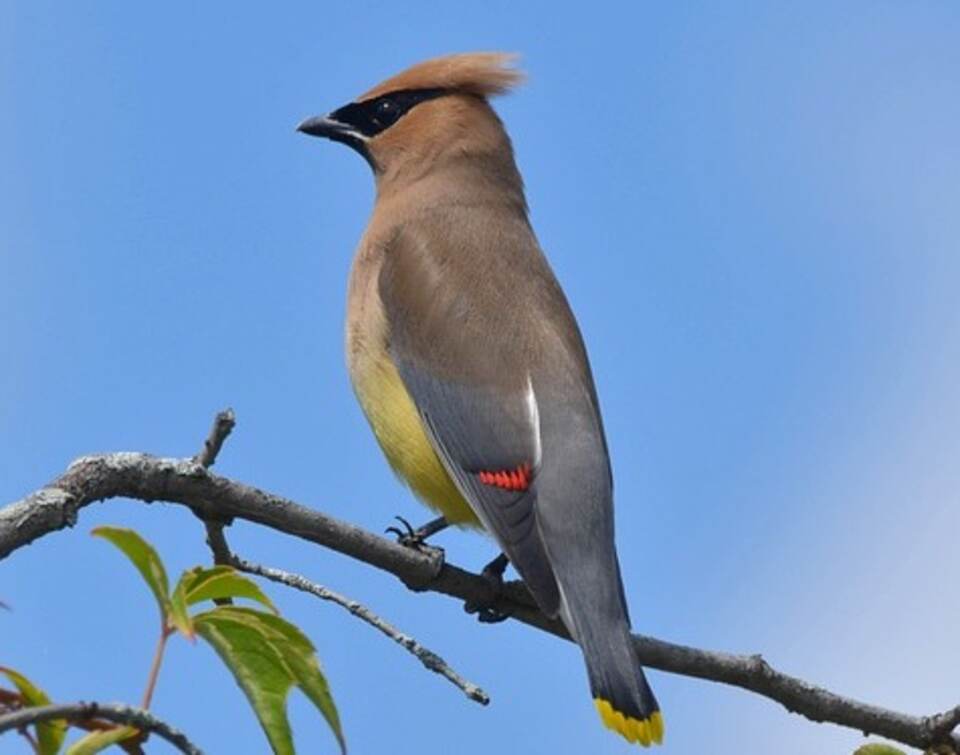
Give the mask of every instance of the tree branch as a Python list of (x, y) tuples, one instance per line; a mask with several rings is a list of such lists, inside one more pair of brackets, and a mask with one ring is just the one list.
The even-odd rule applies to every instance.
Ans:
[(483, 705), (487, 705), (490, 701), (489, 696), (479, 687), (460, 676), (437, 654), (425, 647), (412, 637), (404, 633), (379, 616), (369, 608), (358, 602), (311, 581), (300, 575), (252, 563), (235, 556), (231, 564), (238, 570), (265, 578), (273, 581), (313, 595), (323, 600), (334, 602), (381, 632), (414, 655), (427, 669), (443, 676), (465, 693), (468, 698)]
[[(479, 687), (460, 676), (437, 654), (425, 647), (414, 638), (404, 633), (359, 602), (348, 598), (300, 575), (243, 560), (232, 553), (226, 538), (222, 521), (204, 520), (208, 544), (213, 552), (215, 564), (230, 565), (239, 570), (262, 577), (337, 604), (380, 631), (410, 652), (429, 670), (441, 675), (465, 693), (469, 699), (484, 705), (489, 704), (489, 696)], [(212, 466), (224, 443), (236, 424), (236, 418), (232, 408), (217, 413), (203, 449), (192, 459), (206, 468)], [(228, 598), (214, 599), (220, 605), (230, 605), (233, 601)]]
[[(203, 447), (199, 453), (192, 460), (205, 468), (212, 467), (224, 443), (236, 425), (236, 415), (230, 407), (217, 413)], [(231, 553), (223, 530), (226, 523), (221, 519), (203, 519), (207, 535), (207, 542), (212, 552), (215, 565), (228, 565), (231, 561)], [(233, 602), (229, 599), (218, 599), (217, 603), (221, 605), (228, 605)]]
[[(121, 496), (149, 503), (156, 500), (186, 505), (202, 518), (237, 518), (260, 524), (336, 551), (394, 574), (412, 589), (434, 591), (466, 601), (491, 602), (499, 610), (524, 623), (569, 640), (566, 630), (560, 623), (541, 614), (522, 583), (507, 583), (501, 595), (494, 595), (487, 579), (444, 562), (437, 553), (416, 551), (292, 501), (213, 474), (193, 459), (160, 458), (138, 453), (119, 453), (84, 457), (75, 461), (61, 477), (35, 493), (0, 509), (0, 559), (40, 537), (75, 524), (80, 510), (93, 502)], [(815, 722), (829, 722), (923, 749), (942, 742), (960, 749), (960, 738), (950, 733), (960, 720), (960, 709), (924, 717), (905, 714), (844, 697), (773, 669), (760, 655), (746, 656), (701, 650), (639, 635), (633, 637), (639, 661), (647, 667), (735, 686), (760, 694)]]
[(203, 755), (202, 751), (187, 738), (183, 733), (144, 710), (120, 704), (105, 704), (93, 702), (78, 702), (69, 704), (57, 704), (23, 708), (14, 712), (0, 715), (0, 735), (10, 730), (17, 730), (27, 726), (54, 720), (83, 721), (93, 718), (104, 719), (119, 724), (132, 726), (142, 731), (153, 733), (165, 740), (187, 755)]

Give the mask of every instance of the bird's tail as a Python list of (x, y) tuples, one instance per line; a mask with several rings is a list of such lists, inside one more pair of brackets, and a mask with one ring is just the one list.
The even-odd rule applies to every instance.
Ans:
[[(619, 733), (629, 741), (646, 746), (663, 743), (664, 722), (655, 697), (636, 658), (629, 629), (629, 623), (621, 600), (616, 600), (616, 605), (584, 605), (564, 600), (563, 617), (581, 648), (587, 669), (591, 693), (597, 710), (605, 726)], [(595, 596), (586, 603), (595, 604)]]

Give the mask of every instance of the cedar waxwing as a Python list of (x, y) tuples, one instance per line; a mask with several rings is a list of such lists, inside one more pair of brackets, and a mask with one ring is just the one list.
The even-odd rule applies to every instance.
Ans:
[(343, 143), (360, 153), (374, 170), (377, 201), (353, 262), (348, 291), (346, 346), (350, 374), (359, 402), (391, 466), (420, 499), (454, 525), (483, 527), (494, 537), (547, 616), (560, 618), (582, 650), (594, 701), (605, 725), (643, 746), (662, 741), (663, 719), (635, 655), (614, 540), (611, 470), (598, 402), (585, 348), (576, 321), (530, 226), (524, 191), (508, 135), (487, 99), (512, 89), (522, 77), (504, 54), (458, 54), (423, 62), (387, 80), (327, 116), (305, 120), (297, 130)]

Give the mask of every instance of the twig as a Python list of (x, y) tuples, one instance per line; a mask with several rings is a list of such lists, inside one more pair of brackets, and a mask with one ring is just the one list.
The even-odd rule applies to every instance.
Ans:
[[(224, 443), (236, 425), (236, 415), (232, 408), (228, 408), (217, 413), (203, 447), (199, 453), (193, 457), (193, 461), (205, 468), (213, 466)], [(227, 522), (222, 519), (210, 518), (203, 519), (207, 535), (207, 542), (212, 552), (215, 565), (226, 565), (230, 563), (231, 553), (224, 531), (224, 527)], [(228, 605), (233, 602), (229, 599), (217, 599), (217, 604)]]
[[(210, 468), (214, 463), (225, 441), (235, 427), (236, 417), (232, 408), (228, 408), (217, 413), (203, 447), (193, 460), (205, 468)], [(229, 521), (222, 518), (202, 517), (206, 535), (206, 542), (212, 553), (214, 565), (227, 565), (231, 563), (232, 555), (224, 530)], [(218, 605), (232, 605), (233, 601), (230, 597), (214, 598), (214, 603)]]
[[(72, 463), (64, 475), (44, 488), (0, 510), (0, 559), (42, 536), (75, 524), (80, 508), (107, 498), (124, 497), (148, 502), (159, 500), (185, 505), (202, 517), (233, 517), (254, 522), (334, 550), (393, 574), (413, 589), (434, 591), (466, 601), (486, 601), (515, 619), (567, 639), (565, 627), (540, 613), (522, 584), (508, 583), (497, 597), (486, 579), (297, 503), (213, 474), (191, 459), (159, 458), (135, 452), (83, 457)], [(923, 749), (945, 741), (960, 749), (960, 736), (946, 733), (944, 726), (954, 722), (953, 711), (933, 716), (914, 716), (878, 707), (836, 694), (771, 668), (760, 656), (742, 656), (696, 649), (644, 636), (633, 637), (640, 663), (665, 671), (733, 685), (763, 695), (816, 722), (829, 722)]]
[(437, 654), (420, 644), (417, 640), (401, 631), (362, 604), (311, 581), (300, 575), (253, 563), (234, 556), (232, 565), (241, 571), (263, 577), (313, 595), (321, 599), (335, 603), (369, 624), (413, 654), (428, 669), (444, 677), (466, 694), (468, 698), (483, 705), (490, 703), (490, 697), (479, 687), (460, 676)]
[(195, 462), (206, 468), (213, 466), (224, 443), (236, 425), (236, 415), (232, 408), (228, 408), (217, 413), (215, 417), (208, 436), (205, 440), (203, 449), (193, 458)]
[(106, 704), (94, 702), (79, 702), (68, 704), (57, 704), (24, 708), (11, 713), (0, 715), (0, 734), (28, 726), (53, 720), (63, 720), (74, 721), (95, 718), (105, 719), (118, 724), (133, 726), (140, 730), (155, 734), (188, 755), (203, 755), (201, 750), (188, 739), (186, 735), (148, 712), (141, 709), (119, 704)]

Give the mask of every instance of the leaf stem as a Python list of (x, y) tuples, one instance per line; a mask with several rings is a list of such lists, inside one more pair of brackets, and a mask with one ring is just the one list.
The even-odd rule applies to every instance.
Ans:
[(158, 678), (159, 672), (162, 662), (167, 640), (172, 632), (172, 630), (166, 626), (166, 622), (161, 622), (161, 630), (160, 635), (154, 655), (142, 701), (141, 706), (144, 710), (148, 710), (150, 706)]

